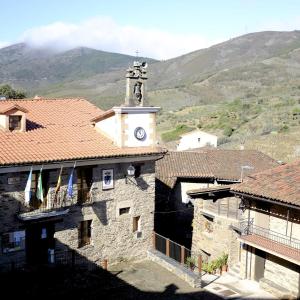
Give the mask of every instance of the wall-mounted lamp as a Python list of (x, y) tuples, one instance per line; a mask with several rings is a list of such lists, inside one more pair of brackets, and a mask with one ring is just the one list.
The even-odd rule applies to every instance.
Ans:
[(133, 178), (135, 175), (135, 168), (134, 166), (130, 164), (131, 165), (127, 168), (127, 172), (125, 176), (125, 182), (127, 185), (129, 179), (130, 182), (131, 180), (131, 182), (137, 184), (130, 178)]

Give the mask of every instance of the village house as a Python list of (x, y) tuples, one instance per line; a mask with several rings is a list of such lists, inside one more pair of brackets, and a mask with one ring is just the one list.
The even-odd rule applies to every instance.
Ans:
[(243, 279), (250, 279), (259, 282), (260, 286), (281, 298), (292, 298), (299, 297), (300, 285), (300, 192), (299, 187), (300, 161), (278, 166), (265, 171), (247, 176), (242, 183), (224, 187), (220, 186), (188, 191), (189, 195), (194, 198), (195, 211), (194, 216), (193, 240), (192, 251), (197, 254), (208, 255), (211, 260), (221, 256), (223, 252), (229, 255), (229, 270), (234, 269), (234, 274)]
[(299, 161), (277, 167), (249, 177), (242, 184), (234, 185), (231, 189), (232, 194), (241, 199), (241, 203), (240, 207), (243, 212), (243, 218), (240, 223), (239, 227), (233, 227), (239, 234), (239, 240), (241, 244), (240, 265), (240, 276), (243, 278), (251, 279), (259, 282), (261, 287), (271, 292), (281, 298), (289, 297), (296, 298), (300, 297), (300, 184), (300, 161)]
[(217, 142), (218, 138), (217, 136), (197, 129), (187, 133), (183, 134), (180, 136), (181, 138), (178, 145), (176, 150), (180, 151), (184, 150), (193, 149), (204, 147), (217, 147)]
[[(192, 242), (195, 238), (195, 227), (198, 221), (198, 209), (201, 205), (200, 200), (194, 201), (194, 195), (186, 192), (191, 190), (215, 188), (216, 187), (227, 188), (232, 184), (240, 182), (245, 175), (265, 170), (278, 165), (276, 161), (261, 152), (253, 150), (237, 150), (207, 149), (202, 149), (186, 151), (170, 151), (162, 159), (157, 161), (156, 166), (156, 201), (155, 230), (160, 233), (190, 248)], [(230, 201), (230, 213), (234, 214), (234, 218), (237, 218), (238, 205), (238, 201), (234, 202)], [(227, 207), (218, 208), (219, 203), (212, 202), (210, 205), (216, 206), (212, 212), (220, 212), (223, 216), (223, 210)], [(207, 221), (208, 215), (205, 216), (203, 220)], [(210, 245), (213, 241), (210, 238), (208, 242)], [(207, 253), (209, 254), (214, 256), (212, 251)], [(201, 243), (203, 251), (203, 245), (207, 243)]]
[(151, 245), (151, 235), (154, 225), (155, 163), (166, 152), (157, 146), (156, 138), (155, 117), (159, 108), (148, 106), (146, 102), (146, 64), (135, 61), (133, 67), (127, 70), (127, 79), (125, 104), (105, 112), (83, 99), (46, 99), (42, 98), (17, 100), (0, 100), (0, 265), (15, 260), (26, 261), (30, 263), (46, 262), (56, 258), (56, 254), (64, 250), (72, 249), (92, 262), (97, 263), (106, 258), (111, 262), (123, 259), (144, 258)]

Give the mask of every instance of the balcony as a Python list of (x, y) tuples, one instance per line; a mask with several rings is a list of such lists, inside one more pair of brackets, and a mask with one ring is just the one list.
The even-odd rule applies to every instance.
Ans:
[(18, 218), (23, 221), (27, 221), (37, 219), (60, 216), (67, 214), (69, 211), (70, 206), (77, 204), (81, 205), (85, 204), (89, 204), (93, 202), (93, 196), (91, 190), (87, 188), (83, 189), (77, 190), (77, 198), (68, 198), (66, 190), (60, 190), (57, 194), (53, 191), (52, 193), (48, 193), (47, 197), (45, 197), (43, 202), (33, 197), (28, 205), (26, 205), (19, 210)]
[(25, 204), (20, 210), (18, 216), (19, 220), (26, 221), (38, 219), (53, 217), (67, 214), (69, 211), (69, 207), (74, 204), (72, 199), (68, 199), (66, 195), (66, 191), (62, 190), (57, 193), (54, 192), (47, 195), (42, 202), (34, 197), (31, 199), (29, 204)]
[(234, 230), (238, 231), (241, 235), (240, 240), (245, 243), (249, 245), (265, 251), (291, 261), (299, 265), (300, 259), (300, 240), (262, 227), (253, 224), (253, 219), (249, 220), (241, 221), (238, 226), (231, 226)]
[(263, 237), (267, 239), (287, 246), (293, 248), (300, 250), (300, 240), (288, 236), (259, 226), (253, 224), (253, 220), (248, 221), (241, 221), (240, 224), (240, 231), (242, 236), (253, 235), (257, 235)]

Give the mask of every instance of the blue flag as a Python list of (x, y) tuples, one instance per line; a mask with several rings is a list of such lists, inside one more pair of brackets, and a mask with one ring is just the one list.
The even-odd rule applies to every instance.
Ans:
[(68, 183), (67, 192), (68, 197), (70, 197), (70, 199), (73, 195), (73, 176), (74, 168), (73, 168), (70, 175)]

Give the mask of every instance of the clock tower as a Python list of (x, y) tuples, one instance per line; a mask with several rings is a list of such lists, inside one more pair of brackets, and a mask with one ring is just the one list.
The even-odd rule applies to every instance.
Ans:
[(92, 120), (95, 125), (95, 128), (108, 137), (113, 140), (114, 144), (120, 147), (146, 147), (157, 146), (156, 131), (156, 113), (161, 109), (158, 107), (149, 106), (146, 99), (147, 63), (145, 62), (134, 61), (133, 66), (127, 69), (126, 78), (126, 88), (125, 101), (123, 105), (115, 107), (97, 117)]

